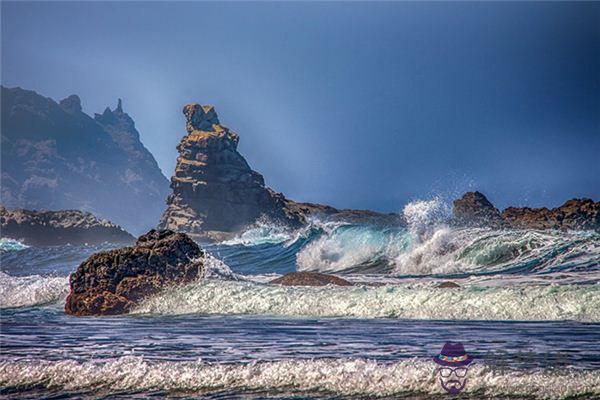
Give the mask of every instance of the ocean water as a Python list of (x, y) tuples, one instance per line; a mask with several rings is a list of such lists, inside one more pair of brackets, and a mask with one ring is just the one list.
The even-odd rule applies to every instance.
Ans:
[[(465, 398), (600, 398), (600, 234), (592, 232), (521, 231), (452, 228), (444, 223), (449, 208), (435, 200), (410, 203), (404, 210), (408, 226), (361, 225), (314, 220), (304, 229), (293, 231), (264, 220), (227, 242), (202, 245), (209, 253), (207, 278), (183, 287), (171, 289), (144, 301), (131, 314), (117, 317), (70, 317), (62, 311), (68, 290), (68, 276), (88, 255), (113, 245), (89, 246), (28, 247), (12, 240), (0, 240), (0, 396), (7, 398), (145, 398), (149, 397), (192, 398), (294, 399), (447, 398), (435, 378), (435, 364), (431, 361), (446, 341), (461, 341), (475, 360), (469, 370)], [(357, 284), (351, 287), (285, 287), (268, 284), (271, 279), (295, 270), (335, 273)], [(437, 289), (438, 284), (449, 280), (460, 285), (458, 289)]]

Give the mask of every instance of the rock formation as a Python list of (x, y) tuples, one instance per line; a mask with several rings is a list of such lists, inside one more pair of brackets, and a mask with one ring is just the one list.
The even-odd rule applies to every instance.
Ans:
[(270, 282), (270, 283), (288, 286), (324, 286), (328, 285), (345, 286), (352, 286), (353, 284), (346, 280), (333, 275), (314, 272), (295, 272), (293, 273), (289, 273)]
[(182, 139), (177, 148), (179, 152), (175, 173), (171, 180), (172, 193), (167, 200), (168, 207), (161, 219), (159, 228), (184, 232), (205, 239), (216, 239), (224, 237), (254, 223), (257, 219), (263, 216), (277, 223), (295, 227), (305, 224), (309, 215), (322, 215), (333, 219), (337, 216), (367, 220), (378, 219), (396, 223), (400, 220), (398, 214), (382, 214), (366, 211), (344, 210), (340, 211), (332, 207), (309, 203), (297, 203), (265, 186), (264, 178), (260, 173), (252, 170), (244, 158), (237, 150), (239, 136), (221, 124), (213, 107), (194, 104), (185, 105), (183, 110), (186, 120), (187, 135)]
[(502, 212), (502, 217), (509, 226), (515, 228), (579, 230), (596, 230), (600, 231), (600, 202), (595, 202), (590, 199), (571, 199), (559, 207), (551, 209), (545, 208), (531, 208), (525, 207), (521, 208), (509, 207)]
[(1, 236), (18, 240), (30, 245), (36, 245), (95, 244), (106, 242), (121, 244), (133, 243), (136, 239), (119, 226), (107, 220), (100, 220), (90, 213), (75, 210), (53, 211), (33, 211), (20, 209), (10, 210), (0, 206)]
[(155, 225), (165, 208), (164, 201), (169, 192), (168, 183), (153, 157), (141, 142), (133, 121), (123, 110), (121, 101), (114, 110), (106, 109), (104, 113), (93, 118), (83, 112), (79, 96), (71, 95), (58, 103), (35, 92), (22, 89), (2, 87), (1, 122), (1, 201), (4, 206), (12, 208), (59, 210), (64, 209), (76, 209), (91, 212), (99, 217), (109, 219), (133, 232), (142, 233)]
[(482, 193), (475, 191), (477, 192), (468, 192), (464, 194), (462, 198), (458, 199), (453, 202), (453, 215), (457, 224), (471, 226), (493, 226), (498, 227), (504, 224), (500, 213), (486, 197)]
[(454, 223), (458, 225), (519, 229), (547, 229), (570, 230), (593, 230), (600, 231), (600, 202), (595, 202), (590, 199), (573, 199), (569, 200), (559, 207), (551, 209), (545, 208), (533, 208), (525, 207), (521, 208), (509, 207), (501, 213), (490, 203), (484, 195), (478, 192), (466, 192), (462, 198), (454, 201)]
[(208, 235), (211, 231), (232, 232), (251, 224), (263, 215), (275, 221), (291, 225), (299, 226), (304, 221), (302, 215), (286, 207), (286, 200), (283, 195), (275, 192), (266, 187), (262, 175), (252, 170), (237, 150), (239, 136), (221, 124), (213, 107), (190, 104), (185, 106), (183, 111), (186, 118), (186, 127), (188, 134), (182, 139), (177, 148), (180, 154), (178, 158), (175, 173), (171, 180), (172, 193), (167, 199), (168, 207), (161, 220), (160, 227), (198, 235)]
[(139, 237), (134, 247), (129, 247), (97, 253), (81, 264), (70, 278), (70, 292), (65, 305), (65, 313), (73, 315), (113, 315), (127, 313), (142, 299), (158, 292), (168, 286), (187, 283), (202, 277), (205, 270), (203, 259), (204, 253), (193, 240), (184, 234), (170, 231), (160, 231), (152, 230), (146, 234)]

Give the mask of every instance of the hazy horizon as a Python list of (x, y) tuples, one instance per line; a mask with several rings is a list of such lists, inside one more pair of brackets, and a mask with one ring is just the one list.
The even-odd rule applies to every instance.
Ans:
[(81, 97), (84, 111), (93, 116), (122, 98), (124, 110), (133, 117), (146, 147), (152, 152), (167, 178), (173, 174), (177, 153), (175, 147), (185, 132), (182, 105), (191, 102), (214, 105), (223, 124), (240, 134), (240, 150), (253, 168), (264, 175), (267, 185), (293, 199), (330, 204), (338, 207), (398, 211), (409, 200), (429, 198), (437, 194), (452, 198), (467, 190), (482, 190), (500, 209), (509, 205), (556, 206), (573, 197), (600, 198), (600, 29), (600, 3), (483, 4), (329, 3), (278, 4), (152, 3), (2, 3), (2, 84), (9, 87), (19, 86), (58, 100), (75, 93)]

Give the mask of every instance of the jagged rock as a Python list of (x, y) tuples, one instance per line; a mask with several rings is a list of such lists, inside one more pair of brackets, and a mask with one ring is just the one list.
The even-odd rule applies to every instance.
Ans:
[(168, 286), (188, 283), (203, 276), (205, 269), (203, 260), (204, 252), (187, 235), (166, 230), (162, 231), (153, 230), (139, 237), (134, 247), (129, 247), (96, 253), (83, 262), (70, 278), (70, 292), (65, 305), (65, 313), (73, 315), (113, 315), (127, 313), (142, 299), (158, 292)]
[(483, 194), (479, 192), (466, 192), (461, 199), (458, 199), (453, 202), (453, 214), (455, 223), (462, 225), (473, 226), (485, 226), (496, 227), (504, 225), (499, 211), (495, 208)]
[(90, 213), (74, 210), (52, 211), (35, 211), (19, 209), (9, 210), (0, 206), (1, 236), (19, 240), (30, 245), (40, 245), (87, 244), (95, 244), (106, 242), (121, 244), (133, 243), (135, 238), (119, 226), (107, 220), (100, 220)]
[(366, 221), (370, 223), (402, 223), (398, 214), (382, 214), (368, 211), (354, 210), (341, 210), (328, 206), (310, 203), (300, 203), (293, 201), (265, 186), (263, 176), (257, 172), (252, 170), (244, 158), (237, 150), (239, 136), (220, 123), (215, 109), (211, 106), (203, 106), (194, 103), (184, 106), (183, 113), (186, 118), (187, 135), (182, 139), (177, 148), (179, 152), (175, 173), (171, 180), (172, 193), (167, 200), (168, 207), (161, 219), (159, 227), (188, 233), (204, 240), (228, 237), (264, 216), (276, 223), (296, 227), (306, 224), (308, 217), (317, 215), (334, 220), (342, 219)]
[(169, 183), (160, 170), (154, 158), (141, 142), (133, 121), (123, 110), (121, 102), (113, 112), (109, 108), (94, 119), (82, 111), (80, 98), (73, 94), (58, 103), (29, 90), (2, 87), (1, 117), (1, 202), (8, 208), (64, 210), (75, 209), (91, 212), (99, 217), (109, 219), (135, 233), (145, 232), (155, 225), (165, 208), (164, 202), (169, 193)]
[(324, 286), (328, 285), (345, 286), (352, 286), (353, 284), (346, 280), (333, 275), (314, 272), (293, 272), (295, 273), (290, 273), (269, 282), (269, 283), (290, 286)]
[(510, 207), (503, 211), (502, 216), (508, 225), (513, 228), (544, 229), (594, 230), (600, 230), (600, 202), (595, 202), (590, 199), (570, 199), (561, 206), (553, 209), (543, 208), (530, 208), (526, 207), (522, 208)]
[(186, 118), (186, 129), (188, 133), (181, 141), (178, 146), (179, 155), (175, 173), (171, 180), (172, 193), (167, 200), (168, 206), (161, 220), (159, 227), (207, 237), (214, 232), (233, 232), (251, 224), (263, 215), (275, 221), (293, 226), (300, 226), (304, 221), (303, 215), (286, 207), (286, 198), (266, 187), (262, 175), (252, 170), (237, 150), (239, 138), (237, 134), (220, 124), (217, 114), (212, 106), (201, 106), (197, 104), (189, 104), (184, 107), (183, 112)]
[(559, 207), (551, 209), (545, 208), (509, 207), (501, 213), (490, 203), (484, 195), (478, 192), (468, 192), (460, 199), (454, 201), (454, 223), (458, 225), (500, 228), (525, 229), (550, 229), (573, 230), (600, 230), (600, 202), (595, 202), (590, 199), (573, 199), (569, 200)]

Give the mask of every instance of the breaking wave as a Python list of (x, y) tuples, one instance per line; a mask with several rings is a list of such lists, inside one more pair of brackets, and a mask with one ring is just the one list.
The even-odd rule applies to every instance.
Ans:
[[(430, 360), (413, 358), (393, 363), (385, 363), (364, 359), (339, 359), (287, 360), (266, 362), (223, 364), (178, 361), (150, 361), (138, 356), (128, 356), (108, 361), (94, 362), (80, 362), (71, 360), (55, 361), (0, 361), (0, 385), (9, 390), (13, 388), (20, 390), (44, 388), (71, 392), (136, 393), (152, 391), (195, 393), (208, 393), (225, 389), (243, 392), (247, 390), (313, 392), (328, 392), (340, 395), (378, 397), (414, 394), (438, 396), (445, 394), (435, 378), (434, 365)], [(537, 398), (594, 397), (600, 395), (600, 371), (595, 370), (557, 369), (532, 369), (528, 370), (504, 369), (475, 363), (468, 371), (468, 382), (463, 395), (476, 398), (498, 396)]]
[(571, 232), (524, 230), (498, 230), (478, 228), (462, 228), (450, 227), (447, 223), (450, 213), (449, 207), (439, 199), (427, 201), (417, 201), (407, 204), (402, 212), (407, 226), (384, 226), (372, 224), (359, 225), (346, 222), (326, 222), (314, 219), (308, 227), (294, 231), (263, 221), (231, 241), (225, 242), (222, 247), (237, 246), (235, 250), (247, 257), (255, 248), (260, 254), (261, 262), (272, 270), (260, 267), (258, 272), (290, 272), (276, 270), (277, 265), (290, 265), (290, 257), (296, 257), (292, 262), (297, 270), (342, 273), (374, 273), (401, 276), (443, 275), (460, 276), (500, 273), (550, 273), (557, 272), (598, 271), (600, 267), (600, 234), (595, 232)]
[(145, 300), (136, 309), (134, 313), (170, 315), (199, 313), (204, 314), (255, 314), (285, 316), (379, 318), (451, 320), (531, 320), (543, 321), (558, 320), (574, 320), (592, 322), (600, 322), (600, 287), (596, 285), (558, 285), (515, 287), (487, 287), (473, 286), (456, 289), (441, 289), (433, 287), (433, 283), (425, 284), (410, 283), (402, 285), (339, 287), (292, 287), (244, 281), (227, 281), (208, 280), (174, 288), (168, 289), (156, 296)]
[(11, 276), (3, 272), (0, 272), (0, 308), (8, 308), (30, 306), (35, 306), (58, 302), (64, 300), (68, 294), (69, 290), (69, 284), (68, 277), (44, 277), (37, 275), (18, 277)]
[(0, 238), (0, 253), (23, 250), (27, 248), (30, 247), (16, 240), (8, 238)]

